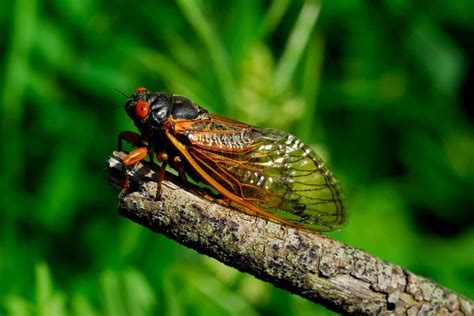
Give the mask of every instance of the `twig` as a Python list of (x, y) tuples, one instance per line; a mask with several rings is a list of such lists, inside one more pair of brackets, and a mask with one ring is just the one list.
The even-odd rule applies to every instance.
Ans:
[[(341, 313), (370, 315), (377, 314), (437, 314), (472, 315), (474, 306), (472, 301), (438, 285), (430, 280), (416, 275), (398, 266), (388, 263), (369, 254), (322, 235), (281, 225), (246, 213), (227, 206), (221, 201), (204, 197), (201, 191), (188, 188), (169, 174), (163, 183), (161, 200), (155, 200), (156, 184), (154, 180), (154, 167), (148, 163), (141, 163), (129, 172), (133, 190), (119, 201), (119, 214), (211, 257), (281, 288)], [(124, 153), (114, 152), (108, 162), (111, 173), (110, 183), (118, 189), (124, 176), (121, 163)]]

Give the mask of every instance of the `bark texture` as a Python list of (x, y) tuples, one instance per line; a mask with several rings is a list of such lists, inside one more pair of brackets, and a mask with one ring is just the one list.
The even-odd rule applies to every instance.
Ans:
[[(299, 295), (341, 313), (369, 315), (379, 314), (394, 315), (402, 314), (415, 315), (431, 314), (442, 315), (473, 315), (473, 302), (427, 279), (354, 248), (322, 235), (281, 225), (237, 210), (222, 201), (208, 197), (201, 191), (183, 184), (169, 174), (162, 184), (162, 193), (160, 201), (155, 199), (157, 184), (153, 181), (156, 168), (148, 163), (141, 163), (129, 171), (131, 190), (119, 199), (119, 214), (197, 251), (295, 294)], [(123, 153), (115, 152), (108, 162), (111, 173), (110, 183), (118, 189), (124, 176), (121, 160)]]

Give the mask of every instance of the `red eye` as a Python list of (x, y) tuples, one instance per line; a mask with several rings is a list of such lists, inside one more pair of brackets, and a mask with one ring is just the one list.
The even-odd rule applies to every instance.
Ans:
[(135, 114), (136, 114), (138, 118), (143, 119), (147, 117), (149, 112), (149, 106), (148, 102), (144, 101), (140, 101), (136, 103), (135, 108)]
[(144, 87), (139, 87), (135, 89), (135, 93), (139, 93), (140, 92), (148, 90)]

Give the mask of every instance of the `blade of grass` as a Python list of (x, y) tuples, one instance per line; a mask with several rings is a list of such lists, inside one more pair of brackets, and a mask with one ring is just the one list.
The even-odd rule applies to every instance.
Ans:
[(189, 22), (195, 30), (207, 49), (211, 58), (212, 64), (225, 99), (228, 104), (232, 104), (235, 99), (235, 85), (232, 77), (231, 68), (228, 62), (228, 56), (224, 47), (218, 37), (213, 31), (213, 29), (199, 7), (196, 1), (190, 1), (178, 0), (177, 2)]
[(36, 314), (41, 316), (54, 315), (64, 315), (64, 300), (61, 295), (54, 293), (53, 288), (51, 275), (49, 269), (45, 263), (41, 263), (36, 266), (36, 292), (35, 290), (36, 298)]
[(140, 49), (135, 52), (136, 59), (142, 63), (146, 67), (154, 71), (160, 75), (174, 92), (182, 94), (190, 98), (199, 104), (209, 104), (212, 99), (212, 96), (208, 94), (208, 90), (198, 81), (195, 78), (165, 56), (153, 51), (145, 49)]
[(277, 88), (282, 89), (286, 89), (293, 78), (296, 68), (302, 57), (305, 49), (309, 41), (311, 33), (320, 13), (320, 3), (312, 0), (307, 0), (303, 6), (293, 29), (287, 42), (283, 53), (279, 61), (275, 72)]
[(102, 292), (103, 314), (109, 316), (123, 316), (127, 315), (125, 304), (124, 300), (121, 294), (121, 290), (120, 281), (116, 273), (108, 270), (102, 274), (100, 281)]
[(71, 304), (71, 314), (75, 316), (94, 316), (98, 315), (91, 303), (87, 300), (88, 299), (80, 294), (75, 294), (72, 299)]
[(234, 74), (240, 69), (239, 67), (244, 59), (248, 57), (249, 48), (253, 46), (255, 42), (259, 41), (260, 34), (255, 30), (258, 30), (261, 23), (262, 14), (261, 9), (261, 3), (258, 1), (236, 1), (232, 2), (232, 8), (228, 13), (225, 20), (219, 33), (221, 42), (222, 42), (226, 49), (228, 59), (230, 62), (230, 68)]
[[(0, 168), (1, 172), (0, 187), (2, 194), (0, 201), (0, 208), (3, 214), (2, 221), (3, 222), (0, 245), (2, 252), (10, 254), (16, 253), (17, 227), (15, 220), (19, 214), (18, 209), (21, 205), (16, 201), (22, 192), (19, 188), (23, 175), (25, 159), (24, 138), (24, 97), (29, 78), (29, 57), (34, 38), (34, 32), (36, 25), (37, 0), (19, 0), (12, 3), (12, 11), (7, 15), (11, 18), (10, 33), (2, 32), (3, 36), (9, 36), (8, 48), (5, 54), (4, 85), (1, 89), (0, 114), (0, 152), (3, 153), (0, 158)], [(17, 268), (12, 260), (5, 258), (0, 258), (0, 292), (7, 287), (10, 282), (7, 275), (15, 272)]]
[(167, 277), (163, 279), (163, 293), (165, 297), (166, 305), (166, 314), (170, 316), (184, 316), (185, 314), (183, 303), (180, 298), (181, 289), (178, 290), (174, 283), (174, 281), (168, 274)]
[(27, 316), (33, 315), (33, 308), (31, 303), (25, 299), (24, 298), (12, 295), (8, 295), (0, 302), (2, 302), (4, 310), (6, 311), (6, 315)]
[(260, 29), (260, 34), (263, 39), (267, 38), (271, 34), (273, 33), (275, 29), (278, 25), (286, 12), (289, 6), (290, 2), (289, 0), (274, 0), (269, 8), (266, 13), (261, 24)]
[(142, 274), (137, 271), (133, 269), (129, 269), (123, 273), (122, 279), (124, 284), (123, 289), (128, 315), (148, 315), (152, 314), (153, 309), (157, 303), (153, 290), (148, 283), (146, 279)]
[[(4, 84), (2, 94), (2, 102), (0, 102), (0, 117), (2, 117), (1, 138), (1, 147), (3, 153), (8, 153), (8, 155), (2, 155), (1, 162), (2, 178), (0, 182), (0, 188), (4, 195), (2, 204), (6, 203), (10, 194), (4, 194), (12, 189), (15, 190), (15, 185), (21, 177), (24, 160), (23, 128), (24, 104), (24, 96), (29, 78), (29, 56), (31, 48), (33, 44), (36, 21), (36, 17), (37, 0), (19, 0), (14, 2), (12, 17), (12, 23), (7, 53), (6, 58)], [(2, 207), (7, 212), (16, 212), (14, 208)]]
[(192, 287), (206, 297), (229, 315), (241, 315), (256, 316), (257, 313), (252, 306), (241, 297), (223, 286), (221, 282), (212, 277), (208, 274), (202, 273), (198, 273), (195, 271), (188, 271), (186, 273), (186, 278), (190, 286)]
[(299, 136), (308, 141), (314, 141), (315, 128), (320, 125), (315, 123), (316, 119), (317, 97), (319, 91), (322, 72), (322, 65), (324, 54), (324, 41), (320, 35), (315, 36), (313, 41), (309, 42), (304, 62), (303, 73), (302, 90), (305, 101), (305, 114), (298, 128), (297, 132)]

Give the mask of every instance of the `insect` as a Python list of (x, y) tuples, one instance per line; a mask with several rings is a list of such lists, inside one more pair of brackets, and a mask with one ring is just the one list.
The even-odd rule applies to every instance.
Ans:
[(338, 229), (344, 224), (346, 217), (345, 207), (339, 185), (320, 157), (310, 148), (295, 136), (273, 129), (256, 127), (218, 115), (212, 114), (189, 99), (184, 97), (166, 93), (148, 91), (145, 87), (138, 87), (125, 104), (125, 111), (134, 122), (141, 134), (129, 131), (121, 132), (118, 138), (118, 146), (121, 151), (123, 139), (138, 148), (128, 154), (123, 160), (124, 166), (129, 167), (144, 159), (149, 155), (152, 161), (154, 155), (162, 163), (158, 178), (158, 185), (163, 180), (166, 166), (170, 164), (185, 180), (187, 175), (198, 181), (208, 184), (225, 198), (248, 209), (261, 217), (289, 225), (317, 231), (329, 231)]

